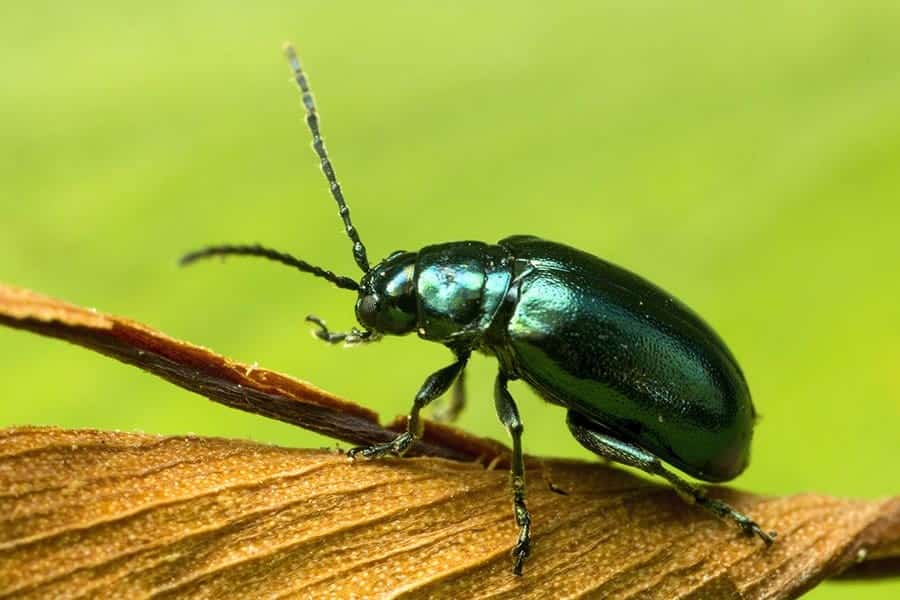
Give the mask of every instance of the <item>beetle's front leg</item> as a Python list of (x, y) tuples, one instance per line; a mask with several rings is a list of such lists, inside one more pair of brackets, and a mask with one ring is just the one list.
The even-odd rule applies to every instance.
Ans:
[(350, 332), (332, 332), (327, 327), (325, 321), (313, 315), (308, 315), (305, 321), (315, 324), (318, 328), (313, 332), (317, 338), (331, 344), (343, 343), (346, 345), (353, 345), (374, 342), (381, 339), (380, 335), (372, 331), (363, 331), (353, 327)]
[(399, 435), (389, 442), (366, 447), (357, 447), (348, 451), (348, 456), (352, 459), (361, 454), (364, 458), (377, 458), (386, 455), (402, 456), (408, 449), (414, 440), (421, 436), (420, 410), (433, 400), (446, 392), (450, 386), (464, 368), (468, 360), (470, 353), (466, 352), (457, 354), (456, 362), (434, 373), (428, 377), (416, 395), (413, 406), (408, 417), (407, 426), (407, 431)]
[(567, 415), (567, 424), (576, 439), (584, 446), (597, 454), (613, 461), (638, 468), (651, 474), (661, 476), (674, 485), (678, 494), (691, 503), (695, 503), (723, 519), (728, 519), (736, 523), (747, 536), (759, 536), (767, 545), (772, 544), (776, 535), (774, 532), (766, 532), (751, 518), (723, 502), (709, 497), (702, 491), (663, 467), (660, 460), (652, 454), (634, 445), (597, 430), (600, 426), (570, 410)]
[(513, 494), (513, 511), (519, 531), (517, 542), (513, 549), (514, 564), (513, 573), (520, 576), (522, 572), (523, 563), (530, 553), (531, 543), (531, 517), (525, 503), (525, 470), (521, 439), (523, 431), (523, 425), (516, 405), (507, 388), (508, 377), (500, 372), (495, 381), (495, 404), (498, 416), (512, 438), (513, 447), (512, 451), (510, 477)]

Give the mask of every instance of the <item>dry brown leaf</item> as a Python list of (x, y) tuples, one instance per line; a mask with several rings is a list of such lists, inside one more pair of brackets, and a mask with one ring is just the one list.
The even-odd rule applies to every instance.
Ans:
[(40, 428), (0, 430), (0, 593), (37, 598), (81, 595), (195, 597), (295, 595), (306, 597), (475, 597), (489, 595), (527, 597), (788, 598), (856, 563), (860, 557), (897, 556), (900, 537), (900, 499), (880, 502), (851, 501), (813, 495), (765, 499), (722, 489), (715, 493), (782, 533), (771, 549), (682, 502), (670, 489), (592, 463), (548, 461), (554, 481), (570, 493), (565, 497), (533, 484), (529, 498), (536, 528), (535, 551), (522, 578), (511, 575), (509, 552), (515, 536), (505, 473), (472, 463), (426, 458), (351, 463), (342, 454), (275, 447), (234, 440)]
[[(20, 288), (0, 284), (0, 324), (66, 340), (139, 367), (184, 388), (231, 407), (282, 421), (353, 444), (366, 445), (388, 441), (406, 426), (404, 420), (395, 421), (387, 427), (382, 427), (374, 411), (331, 394), (307, 382), (279, 373), (233, 361), (206, 348), (175, 339), (134, 321), (75, 306)], [(508, 456), (508, 447), (496, 441), (467, 434), (455, 428), (428, 421), (423, 439), (412, 446), (409, 455), (427, 455), (459, 460), (480, 460), (485, 463)]]
[[(280, 448), (241, 441), (38, 428), (0, 430), (0, 593), (34, 597), (85, 595), (269, 596), (530, 597), (791, 598), (831, 575), (881, 577), (900, 572), (900, 499), (857, 501), (810, 495), (771, 499), (715, 487), (712, 492), (780, 533), (773, 547), (741, 537), (734, 528), (681, 501), (671, 489), (595, 463), (546, 460), (543, 467), (569, 495), (561, 496), (533, 482), (528, 500), (535, 522), (535, 550), (521, 579), (511, 575), (509, 552), (515, 537), (505, 471), (479, 465), (505, 456), (503, 444), (466, 435), (453, 428), (430, 425), (418, 452), (444, 457), (349, 463), (343, 454)], [(225, 404), (292, 423), (358, 444), (390, 438), (393, 431), (380, 427), (375, 413), (284, 375), (237, 364), (207, 350), (165, 336), (139, 324), (61, 303), (23, 290), (0, 286), (0, 323), (72, 341), (140, 367)], [(543, 474), (539, 461), (532, 461), (529, 476), (536, 483)]]

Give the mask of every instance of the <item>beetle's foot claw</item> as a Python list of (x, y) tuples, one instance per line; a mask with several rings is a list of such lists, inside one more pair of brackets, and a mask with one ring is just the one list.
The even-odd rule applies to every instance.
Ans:
[(543, 470), (542, 473), (542, 477), (548, 489), (552, 492), (559, 495), (565, 496), (569, 495), (567, 491), (559, 486), (553, 481), (549, 472), (546, 467), (542, 465)]
[(325, 341), (329, 341), (329, 331), (324, 321), (314, 315), (307, 315), (305, 321), (313, 324), (317, 327), (311, 331), (318, 339)]
[(513, 572), (517, 577), (522, 575), (524, 562), (530, 554), (530, 539), (520, 539), (512, 551), (512, 555), (514, 558), (514, 563)]
[(559, 495), (567, 496), (570, 494), (566, 490), (556, 485), (553, 481), (547, 480), (547, 486), (550, 491)]
[(766, 532), (756, 524), (754, 523), (754, 528), (750, 535), (755, 535), (758, 537), (768, 546), (772, 545), (774, 543), (777, 536), (777, 533), (773, 531)]
[(758, 537), (768, 546), (773, 544), (777, 535), (775, 531), (766, 532), (755, 522), (751, 520), (747, 520), (739, 523), (744, 534), (749, 537)]
[(351, 462), (356, 461), (358, 455), (363, 453), (370, 448), (367, 447), (353, 447), (346, 452), (346, 455)]
[(531, 517), (525, 505), (523, 495), (517, 493), (514, 502), (514, 512), (519, 531), (517, 541), (512, 551), (512, 555), (515, 561), (513, 569), (513, 573), (518, 576), (522, 575), (523, 562), (527, 559), (531, 552)]
[(348, 457), (353, 461), (360, 457), (367, 459), (374, 459), (382, 457), (389, 454), (395, 454), (390, 444), (378, 444), (378, 445), (358, 447), (354, 447), (347, 452)]
[(407, 432), (398, 436), (390, 442), (368, 446), (357, 447), (350, 449), (347, 453), (348, 458), (352, 461), (359, 455), (367, 459), (377, 459), (388, 455), (393, 456), (401, 456), (407, 451), (413, 440), (412, 435)]

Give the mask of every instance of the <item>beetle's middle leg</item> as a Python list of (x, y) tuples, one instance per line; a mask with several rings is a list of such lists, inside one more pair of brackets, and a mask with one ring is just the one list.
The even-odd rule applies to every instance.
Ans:
[(457, 361), (450, 365), (439, 370), (428, 377), (416, 395), (407, 422), (407, 431), (398, 435), (390, 442), (364, 447), (356, 447), (348, 451), (348, 455), (351, 459), (360, 454), (366, 458), (377, 458), (387, 455), (402, 456), (408, 449), (416, 438), (420, 437), (422, 424), (420, 418), (420, 411), (433, 400), (446, 392), (450, 386), (463, 370), (470, 356), (470, 352), (459, 352), (457, 356)]
[(730, 520), (736, 523), (747, 536), (756, 535), (768, 545), (774, 542), (775, 532), (766, 532), (751, 518), (723, 502), (709, 497), (702, 491), (662, 466), (661, 461), (654, 455), (634, 445), (597, 430), (598, 425), (570, 410), (567, 415), (567, 424), (574, 437), (584, 446), (593, 452), (610, 460), (640, 469), (651, 474), (663, 477), (671, 483), (679, 494), (690, 503), (694, 503), (713, 513), (720, 518)]
[(515, 575), (521, 575), (524, 561), (530, 555), (531, 539), (531, 517), (525, 503), (525, 470), (521, 439), (523, 431), (523, 425), (516, 405), (507, 388), (508, 378), (504, 373), (500, 372), (495, 381), (495, 403), (498, 416), (510, 435), (513, 443), (511, 462), (510, 478), (513, 495), (513, 509), (516, 522), (519, 528), (518, 540), (512, 552), (515, 561), (513, 571)]
[(465, 370), (462, 370), (457, 377), (449, 401), (445, 404), (441, 404), (431, 413), (431, 418), (438, 422), (447, 423), (451, 423), (455, 422), (461, 412), (465, 407), (466, 403)]

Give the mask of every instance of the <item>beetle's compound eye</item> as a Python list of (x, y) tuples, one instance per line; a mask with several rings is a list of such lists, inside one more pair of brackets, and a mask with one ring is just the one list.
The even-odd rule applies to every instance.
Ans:
[(365, 328), (388, 334), (402, 335), (413, 331), (416, 325), (417, 312), (415, 278), (415, 254), (406, 252), (395, 252), (370, 271), (356, 306), (357, 319)]
[(356, 304), (356, 316), (361, 325), (370, 330), (376, 330), (378, 305), (378, 297), (374, 294), (369, 294), (360, 296)]

